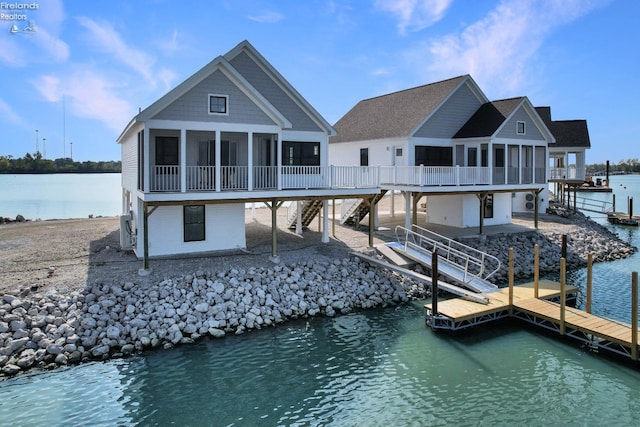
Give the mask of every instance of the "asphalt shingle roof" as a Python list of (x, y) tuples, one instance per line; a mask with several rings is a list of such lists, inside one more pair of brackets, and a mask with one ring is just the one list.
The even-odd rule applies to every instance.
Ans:
[(364, 100), (359, 102), (334, 125), (337, 135), (330, 138), (330, 143), (367, 140), (409, 136), (444, 100), (467, 76), (467, 75), (425, 85)]
[(547, 127), (554, 136), (557, 141), (553, 144), (549, 144), (550, 147), (577, 147), (590, 148), (590, 139), (586, 120), (569, 120), (555, 121), (551, 119), (551, 112), (550, 107), (535, 107), (538, 114), (542, 119)]
[(483, 104), (465, 124), (461, 128), (452, 138), (462, 138), (485, 137), (492, 136), (503, 123), (513, 112), (522, 101), (524, 97), (517, 97), (508, 99), (489, 102)]

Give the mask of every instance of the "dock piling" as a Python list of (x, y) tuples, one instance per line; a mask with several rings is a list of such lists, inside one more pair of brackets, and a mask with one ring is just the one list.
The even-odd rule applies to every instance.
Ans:
[(638, 359), (638, 272), (634, 271), (632, 274), (632, 299), (631, 333), (631, 356), (632, 360), (637, 361)]
[(565, 234), (564, 233), (561, 237), (561, 258), (567, 259), (567, 235)]
[(539, 245), (535, 243), (534, 250), (534, 298), (539, 298)]
[(438, 250), (437, 248), (433, 251), (431, 267), (432, 271), (432, 312), (435, 317), (438, 313)]
[(592, 289), (592, 274), (593, 258), (593, 254), (589, 252), (587, 262), (587, 273), (586, 296), (586, 304), (585, 309), (586, 313), (591, 313)]
[(514, 281), (514, 249), (509, 247), (509, 302), (508, 300), (509, 306), (509, 311), (511, 315), (513, 312), (513, 303)]
[(561, 335), (565, 335), (566, 331), (565, 319), (566, 299), (566, 260), (564, 257), (560, 259), (560, 322), (559, 326)]

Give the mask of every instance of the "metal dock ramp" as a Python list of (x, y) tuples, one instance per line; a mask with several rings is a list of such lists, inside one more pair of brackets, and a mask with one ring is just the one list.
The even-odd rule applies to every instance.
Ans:
[(497, 286), (487, 280), (499, 270), (501, 263), (497, 258), (461, 243), (418, 226), (413, 225), (411, 230), (401, 226), (396, 226), (396, 235), (397, 241), (386, 245), (405, 256), (431, 269), (433, 251), (438, 250), (439, 261), (438, 272), (459, 285), (479, 293), (490, 293), (499, 290)]

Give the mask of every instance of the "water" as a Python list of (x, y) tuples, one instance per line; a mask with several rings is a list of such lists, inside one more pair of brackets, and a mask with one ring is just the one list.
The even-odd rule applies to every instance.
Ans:
[[(0, 425), (109, 425), (211, 425), (215, 426), (294, 425), (370, 426), (391, 425), (597, 425), (601, 424), (640, 425), (640, 369), (626, 360), (586, 351), (580, 344), (514, 321), (503, 321), (455, 334), (435, 333), (424, 326), (423, 301), (405, 306), (361, 312), (335, 318), (313, 318), (219, 340), (204, 339), (195, 344), (119, 360), (92, 363), (48, 372), (36, 372), (0, 382)], [(640, 269), (640, 254), (628, 259), (594, 266), (594, 312), (621, 320), (629, 318), (630, 271)], [(639, 247), (639, 230), (618, 226), (613, 229)], [(585, 270), (570, 272), (570, 282), (584, 288)], [(640, 192), (640, 177), (614, 177), (611, 185), (628, 178), (631, 186)], [(612, 197), (604, 194), (591, 194), (587, 197)]]
[(121, 213), (121, 175), (117, 173), (100, 174), (0, 174), (0, 216), (14, 218), (19, 214), (28, 219), (36, 220), (78, 218), (86, 218), (90, 215), (99, 216), (114, 216)]

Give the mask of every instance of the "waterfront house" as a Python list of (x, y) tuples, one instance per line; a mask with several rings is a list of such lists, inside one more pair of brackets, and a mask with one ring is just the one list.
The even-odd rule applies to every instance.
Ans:
[(336, 131), (249, 42), (243, 41), (224, 55), (217, 57), (135, 116), (118, 138), (122, 153), (122, 188), (123, 210), (121, 233), (123, 247), (131, 247), (147, 264), (149, 256), (157, 256), (242, 248), (248, 246), (245, 231), (245, 203), (262, 202), (272, 209), (273, 253), (276, 252), (276, 210), (286, 202), (295, 208), (293, 216), (298, 223), (303, 215), (305, 221), (324, 208), (323, 241), (327, 242), (327, 200), (336, 198), (367, 197), (379, 193), (377, 169), (349, 166), (333, 167), (328, 164), (328, 139)]
[(545, 211), (547, 203), (547, 167), (548, 145), (556, 141), (526, 96), (490, 102), (469, 74), (457, 77), (360, 101), (333, 126), (338, 134), (330, 138), (329, 159), (331, 163), (343, 165), (380, 166), (382, 191), (400, 192), (404, 195), (407, 227), (414, 221), (418, 203), (426, 197), (426, 222), (462, 228), (504, 224), (510, 223), (513, 210)]
[(573, 190), (575, 199), (575, 192), (577, 188), (583, 185), (586, 179), (586, 150), (590, 148), (590, 139), (586, 120), (552, 120), (550, 107), (536, 107), (536, 110), (554, 136), (556, 142), (549, 145), (549, 182), (555, 184), (555, 192), (560, 200), (564, 200), (564, 190), (568, 191)]

